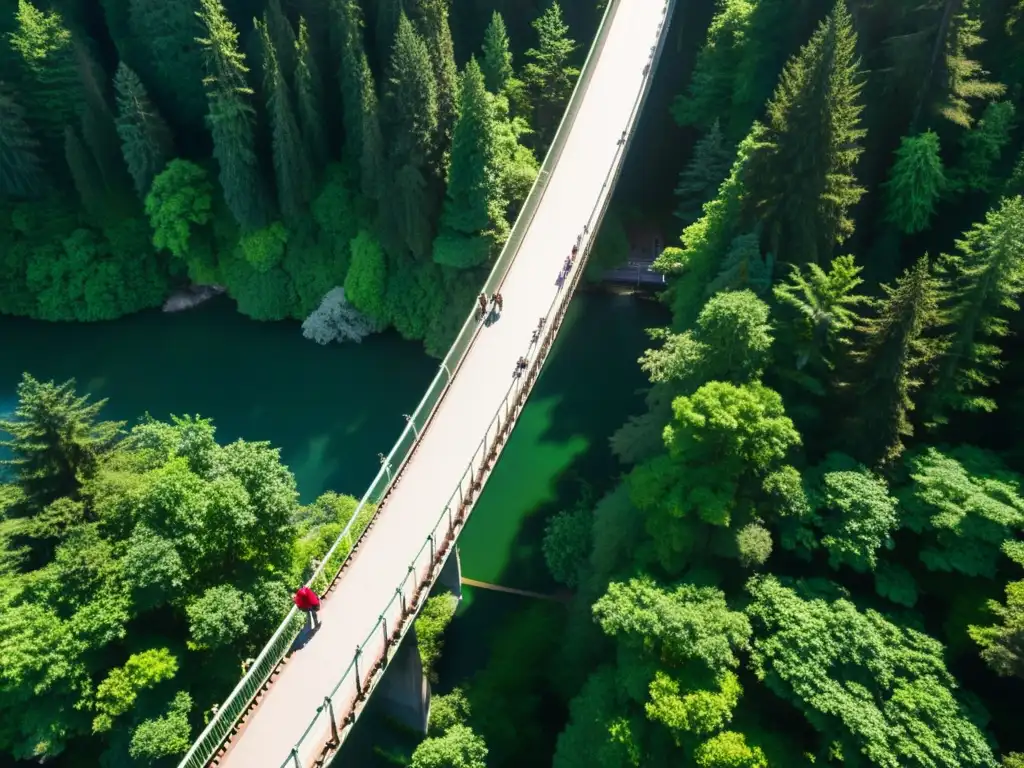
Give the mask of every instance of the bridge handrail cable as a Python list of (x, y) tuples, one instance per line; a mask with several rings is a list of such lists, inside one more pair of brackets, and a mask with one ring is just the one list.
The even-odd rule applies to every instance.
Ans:
[[(475, 304), (427, 390), (353, 513), (351, 518), (305, 584), (320, 591), (339, 576), (349, 556), (377, 512), (373, 507), (384, 501), (419, 440), (419, 435), (427, 425), (479, 330)], [(180, 762), (178, 768), (203, 768), (221, 747), (287, 653), (301, 628), (304, 616), (293, 606), (236, 686), (217, 710)], [(611, 25), (610, 21), (622, 0), (610, 0), (554, 138), (507, 240), (482, 289), (487, 294), (499, 289), (519, 249), (545, 193), (552, 168), (556, 166), (574, 123)], [(335, 571), (332, 578), (325, 577), (331, 567)], [(399, 463), (398, 471), (392, 471), (396, 458)]]
[[(378, 671), (386, 666), (389, 652), (398, 646), (409, 618), (415, 616), (454, 544), (457, 528), (465, 522), (463, 510), (475, 488), (479, 488), (483, 476), (490, 468), (490, 458), (511, 430), (517, 411), (523, 404), (531, 380), (537, 376), (582, 274), (596, 235), (594, 224), (602, 219), (612, 196), (605, 191), (614, 186), (621, 169), (621, 158), (627, 151), (633, 135), (631, 130), (618, 148), (607, 177), (602, 186), (602, 193), (588, 220), (578, 262), (553, 300), (544, 316), (545, 321), (533, 338), (525, 356), (530, 363), (529, 370), (513, 380), (505, 394), (456, 488), (408, 568), (405, 576), (365, 639), (357, 646), (353, 659), (324, 701), (282, 764), (280, 768), (302, 768), (300, 750), (306, 738), (316, 730), (321, 717), (328, 711), (333, 745), (340, 743), (339, 728), (343, 731), (354, 722), (354, 708), (370, 694)], [(360, 674), (359, 662), (364, 650), (378, 633), (384, 637), (383, 656), (364, 668), (371, 671), (365, 683)], [(649, 60), (648, 78), (661, 53), (664, 40), (662, 33), (677, 0), (666, 0), (663, 20), (658, 29), (659, 36)], [(333, 702), (353, 672), (352, 689), (346, 699), (353, 710), (338, 719), (333, 712)], [(429, 547), (430, 553), (426, 573), (420, 584), (414, 583), (410, 601), (405, 597), (408, 578), (417, 571), (417, 564)], [(634, 103), (627, 125), (633, 126), (647, 96), (646, 83)], [(398, 620), (389, 632), (386, 618), (399, 602)], [(619, 0), (612, 0), (607, 11), (618, 5)], [(439, 528), (445, 535), (439, 545)]]

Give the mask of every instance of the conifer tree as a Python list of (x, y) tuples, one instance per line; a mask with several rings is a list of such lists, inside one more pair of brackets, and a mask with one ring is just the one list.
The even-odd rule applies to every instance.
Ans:
[(542, 141), (547, 142), (552, 139), (572, 92), (579, 70), (570, 65), (570, 59), (576, 47), (576, 42), (568, 37), (569, 28), (563, 21), (561, 8), (558, 2), (554, 0), (532, 25), (538, 34), (538, 47), (525, 52), (529, 61), (524, 68), (523, 77), (531, 93), (536, 112), (534, 124)]
[(114, 195), (116, 200), (131, 199), (130, 187), (132, 183), (123, 157), (114, 114), (108, 102), (106, 74), (83, 44), (75, 42), (75, 51), (85, 99), (85, 105), (81, 117), (82, 135), (94, 158), (107, 188)]
[(173, 149), (171, 132), (151, 101), (142, 83), (134, 72), (122, 61), (118, 67), (114, 80), (118, 107), (117, 131), (121, 139), (123, 155), (140, 200), (144, 201), (155, 176), (162, 171), (172, 155)]
[(921, 376), (942, 354), (946, 345), (945, 340), (936, 336), (935, 331), (946, 323), (940, 306), (943, 298), (941, 282), (931, 274), (928, 256), (923, 256), (896, 281), (895, 286), (882, 285), (884, 296), (878, 303), (875, 314), (862, 322), (858, 328), (862, 338), (854, 356), (857, 368), (853, 390), (856, 413), (849, 427), (847, 436), (853, 456), (863, 457), (866, 463), (887, 463), (897, 458), (904, 451), (903, 438), (913, 435), (910, 413), (915, 407), (912, 396), (922, 383)]
[[(358, 164), (362, 153), (363, 102), (366, 85), (363, 78), (365, 74), (362, 63), (366, 56), (361, 29), (362, 23), (362, 13), (357, 0), (337, 0), (332, 17), (332, 36), (340, 63), (339, 83), (341, 92), (344, 133), (344, 156), (353, 166)], [(371, 74), (370, 87), (374, 87)]]
[(16, 26), (9, 36), (9, 43), (19, 58), (25, 82), (22, 92), (25, 98), (29, 123), (37, 130), (44, 144), (61, 146), (66, 125), (77, 125), (85, 104), (85, 96), (82, 86), (71, 33), (57, 11), (39, 11), (29, 0), (18, 0), (15, 16)]
[(962, 135), (962, 153), (953, 177), (960, 191), (976, 190), (986, 192), (990, 192), (996, 188), (999, 179), (997, 174), (1002, 170), (999, 163), (1005, 147), (1009, 144), (1015, 123), (1016, 111), (1013, 103), (1009, 101), (991, 102), (975, 127)]
[(74, 128), (70, 125), (65, 128), (65, 160), (75, 188), (85, 209), (96, 219), (102, 219), (106, 214), (107, 191), (103, 183), (102, 176), (93, 156)]
[(304, 17), (300, 18), (298, 38), (296, 42), (296, 58), (295, 83), (298, 111), (298, 119), (307, 150), (315, 171), (323, 170), (329, 158), (329, 154), (323, 116), (323, 86), (316, 60), (311, 47), (307, 23)]
[(952, 410), (992, 412), (996, 407), (995, 401), (984, 392), (997, 382), (995, 374), (1003, 365), (999, 341), (1010, 334), (1009, 316), (1021, 309), (1018, 300), (1024, 289), (1024, 197), (1005, 198), (995, 209), (988, 212), (984, 221), (974, 225), (957, 244), (957, 254), (942, 256), (939, 262), (940, 273), (950, 286), (949, 315), (950, 343), (943, 359), (929, 405), (930, 416), (941, 422), (945, 411)]
[(139, 73), (152, 91), (156, 102), (165, 108), (168, 119), (179, 128), (197, 131), (203, 129), (207, 106), (203, 82), (205, 73), (202, 50), (195, 42), (204, 32), (196, 12), (199, 6), (197, 0), (130, 0), (130, 26), (135, 40), (144, 41), (148, 53), (140, 64)]
[(377, 62), (389, 61), (392, 51), (401, 15), (407, 11), (408, 0), (377, 0), (376, 4), (375, 53)]
[(58, 498), (65, 496), (75, 496), (83, 481), (95, 474), (100, 457), (112, 447), (124, 423), (96, 421), (107, 400), (88, 403), (89, 397), (76, 395), (74, 379), (57, 386), (52, 382), (39, 382), (26, 372), (18, 386), (18, 403), (11, 419), (0, 420), (0, 431), (8, 433), (11, 439), (0, 442), (14, 457), (2, 463), (14, 469), (16, 481), (26, 495), (30, 512), (36, 512)]
[(292, 109), (289, 89), (279, 65), (266, 14), (264, 21), (253, 21), (261, 40), (264, 75), (264, 87), (271, 124), (274, 166), (280, 209), (286, 220), (294, 222), (305, 213), (312, 198), (312, 167)]
[(291, 23), (283, 11), (279, 0), (267, 0), (266, 10), (263, 17), (264, 22), (267, 27), (276, 55), (279, 69), (287, 85), (290, 89), (294, 87), (294, 77), (298, 55), (296, 35)]
[(481, 69), (472, 56), (462, 75), (460, 91), (459, 118), (455, 126), (447, 184), (447, 190), (442, 216), (442, 230), (434, 249), (434, 260), (447, 266), (464, 267), (474, 266), (486, 260), (506, 237), (508, 228), (504, 215), (506, 201), (500, 198), (495, 181), (497, 176), (494, 114)]
[[(435, 79), (437, 99), (439, 143), (436, 148), (442, 152), (446, 150), (451, 139), (451, 133), (457, 114), (458, 90), (459, 76), (454, 56), (454, 47), (449, 22), (448, 6), (449, 0), (418, 0), (418, 30), (429, 51)], [(437, 162), (437, 168), (441, 169), (443, 163)]]
[(945, 189), (947, 184), (941, 157), (939, 137), (933, 132), (929, 131), (920, 135), (903, 137), (890, 173), (890, 179), (885, 183), (886, 220), (905, 234), (914, 234), (927, 228), (934, 213), (935, 205)]
[(681, 171), (675, 193), (679, 205), (675, 214), (683, 223), (684, 227), (692, 224), (701, 218), (704, 204), (713, 199), (717, 193), (718, 188), (728, 175), (732, 163), (733, 153), (727, 145), (718, 120), (716, 118), (707, 133), (697, 142), (692, 159), (686, 167)]
[(360, 122), (361, 142), (359, 162), (362, 193), (370, 199), (379, 201), (385, 187), (385, 153), (376, 89), (367, 56), (363, 51), (360, 58), (362, 100), (360, 106)]
[(495, 10), (485, 31), (482, 52), (481, 68), (484, 74), (487, 90), (494, 94), (501, 93), (514, 73), (509, 39), (503, 17)]
[(400, 17), (390, 64), (385, 109), (389, 131), (389, 151), (387, 163), (389, 204), (382, 209), (388, 223), (382, 228), (388, 237), (394, 237), (418, 257), (424, 257), (430, 252), (431, 222), (434, 205), (427, 180), (428, 161), (435, 147), (438, 123), (438, 113), (436, 85), (427, 47), (403, 12)]
[(862, 151), (859, 142), (866, 132), (860, 128), (860, 82), (856, 52), (856, 35), (844, 0), (839, 0), (827, 20), (821, 24), (807, 45), (787, 64), (768, 109), (768, 122), (759, 147), (751, 157), (746, 178), (753, 217), (764, 221), (772, 254), (788, 253), (788, 261), (827, 263), (836, 244), (841, 242), (854, 231), (848, 210), (858, 202), (864, 190), (857, 185), (853, 170)]
[(15, 101), (13, 95), (4, 89), (0, 89), (0, 199), (21, 198), (33, 198), (42, 194), (47, 186), (46, 179), (39, 156), (39, 145), (25, 119), (24, 111)]
[(208, 74), (204, 79), (208, 103), (208, 123), (213, 139), (213, 154), (220, 167), (219, 177), (226, 204), (243, 231), (255, 230), (267, 224), (269, 207), (255, 149), (256, 112), (250, 101), (253, 93), (246, 80), (248, 69), (243, 55), (238, 47), (238, 32), (227, 16), (221, 0), (201, 0), (200, 18), (205, 28), (205, 36), (196, 39), (203, 49)]

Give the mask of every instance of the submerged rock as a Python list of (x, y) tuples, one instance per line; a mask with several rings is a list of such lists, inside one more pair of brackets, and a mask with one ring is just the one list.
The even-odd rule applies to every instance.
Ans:
[(227, 291), (224, 286), (214, 285), (192, 285), (187, 288), (176, 292), (166, 300), (163, 306), (163, 312), (176, 312), (191, 309), (212, 298)]

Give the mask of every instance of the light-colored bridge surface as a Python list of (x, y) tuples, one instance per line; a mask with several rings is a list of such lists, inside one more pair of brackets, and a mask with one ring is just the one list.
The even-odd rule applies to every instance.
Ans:
[[(557, 164), (551, 173), (544, 196), (501, 287), (505, 308), (498, 321), (480, 330), (395, 488), (321, 609), (322, 627), (304, 647), (293, 653), (218, 763), (227, 768), (278, 768), (286, 763), (301, 768), (312, 765), (332, 734), (329, 713), (310, 722), (351, 662), (356, 646), (366, 641), (449, 501), (509, 389), (517, 359), (529, 349), (531, 336), (561, 290), (556, 281), (562, 264), (584, 226), (610, 193), (611, 171), (621, 159), (620, 140), (632, 117), (648, 77), (647, 66), (665, 16), (665, 0), (622, 0), (608, 18), (604, 44)], [(383, 651), (387, 628), (363, 647), (363, 673)], [(344, 710), (343, 697), (333, 693), (334, 708)], [(288, 758), (297, 743), (297, 753)]]

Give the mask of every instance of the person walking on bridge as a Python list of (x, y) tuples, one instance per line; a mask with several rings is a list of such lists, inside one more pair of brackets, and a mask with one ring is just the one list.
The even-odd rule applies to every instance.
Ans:
[(318, 617), (318, 613), (320, 609), (321, 601), (315, 592), (309, 586), (302, 586), (296, 592), (293, 598), (295, 605), (301, 610), (307, 613), (311, 631), (315, 632), (320, 627), (321, 623)]

